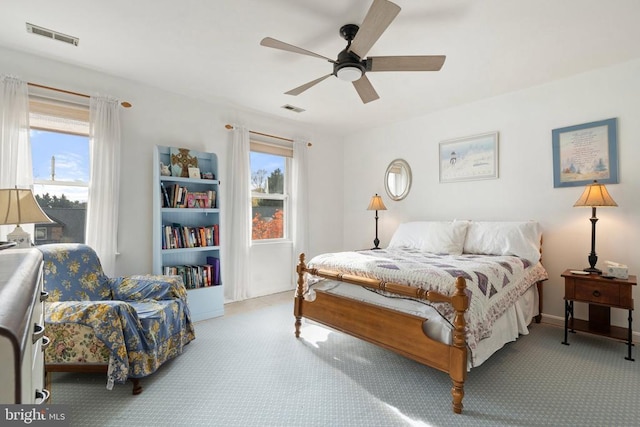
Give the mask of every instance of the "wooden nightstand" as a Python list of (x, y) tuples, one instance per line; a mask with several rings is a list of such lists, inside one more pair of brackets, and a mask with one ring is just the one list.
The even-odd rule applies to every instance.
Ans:
[[(581, 275), (571, 273), (572, 270), (566, 270), (561, 276), (565, 278), (565, 317), (564, 340), (562, 344), (568, 345), (568, 328), (573, 332), (577, 330), (610, 337), (627, 342), (628, 354), (624, 359), (634, 361), (632, 354), (632, 313), (634, 306), (632, 295), (633, 286), (637, 285), (637, 278), (633, 275), (629, 275), (628, 279), (608, 279), (596, 274)], [(611, 308), (628, 309), (628, 329), (611, 325), (610, 320)], [(589, 303), (589, 321), (574, 318), (574, 301)]]

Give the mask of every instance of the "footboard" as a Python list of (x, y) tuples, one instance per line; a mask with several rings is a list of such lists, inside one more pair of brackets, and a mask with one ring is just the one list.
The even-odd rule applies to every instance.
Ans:
[[(314, 268), (307, 268), (305, 261), (305, 254), (301, 254), (297, 268), (298, 278), (294, 307), (295, 323), (295, 336), (299, 337), (303, 317), (323, 324), (393, 351), (424, 364), (448, 373), (452, 381), (453, 412), (460, 413), (463, 407), (462, 402), (467, 369), (467, 350), (465, 334), (466, 325), (464, 315), (469, 306), (469, 301), (465, 292), (466, 284), (462, 277), (456, 278), (456, 291), (454, 295), (448, 296), (401, 284)], [(436, 302), (443, 302), (451, 304), (455, 311), (453, 338), (452, 344), (448, 345), (435, 341), (423, 333), (422, 324), (427, 319), (321, 291), (316, 291), (316, 299), (312, 302), (304, 300), (305, 282), (305, 273), (320, 277), (365, 287), (383, 290), (400, 295)]]

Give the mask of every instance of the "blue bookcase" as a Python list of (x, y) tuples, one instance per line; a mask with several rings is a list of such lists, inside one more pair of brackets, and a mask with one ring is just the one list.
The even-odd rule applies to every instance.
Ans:
[[(221, 237), (220, 210), (220, 183), (218, 179), (218, 160), (216, 154), (191, 150), (186, 147), (180, 147), (156, 146), (154, 154), (153, 207), (153, 274), (179, 274), (183, 276), (188, 293), (188, 301), (193, 320), (197, 321), (224, 315), (224, 298), (221, 265), (220, 237), (214, 239), (214, 233)], [(180, 170), (196, 163), (200, 173), (214, 175), (207, 178), (166, 175), (161, 174), (161, 163), (166, 166), (172, 165), (172, 154), (174, 162), (173, 173), (183, 175)], [(182, 163), (175, 159), (185, 160), (185, 156), (189, 160)]]

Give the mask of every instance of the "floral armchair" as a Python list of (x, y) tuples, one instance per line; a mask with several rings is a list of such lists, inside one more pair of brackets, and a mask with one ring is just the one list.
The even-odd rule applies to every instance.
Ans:
[(190, 317), (185, 287), (179, 276), (136, 276), (109, 278), (104, 274), (97, 254), (90, 246), (79, 244), (51, 244), (39, 246), (44, 258), (44, 288), (50, 294), (45, 304), (46, 333), (51, 342), (45, 351), (45, 372), (66, 371), (107, 372), (107, 388), (111, 389), (114, 383), (123, 383), (130, 378), (133, 383), (133, 394), (139, 394), (142, 390), (138, 379), (153, 373), (166, 361), (175, 357), (183, 352), (183, 347), (196, 337)]

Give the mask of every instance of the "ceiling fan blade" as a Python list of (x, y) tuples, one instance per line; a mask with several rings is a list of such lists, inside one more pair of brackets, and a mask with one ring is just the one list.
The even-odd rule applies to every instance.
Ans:
[(285, 92), (285, 94), (292, 95), (296, 96), (317, 84), (324, 80), (332, 75), (333, 74), (329, 74), (312, 81), (302, 85), (287, 92)]
[(349, 51), (354, 53), (363, 59), (371, 48), (399, 13), (401, 9), (399, 6), (387, 0), (374, 0), (357, 33), (350, 46)]
[(293, 45), (274, 39), (270, 37), (266, 37), (259, 43), (263, 46), (287, 51), (295, 53), (302, 54), (326, 60), (330, 62), (336, 62), (329, 58), (315, 53)]
[(445, 55), (434, 55), (430, 56), (390, 56), (368, 57), (367, 60), (367, 71), (377, 72), (384, 71), (439, 71), (442, 67), (445, 61), (446, 57)]
[(379, 96), (373, 87), (366, 75), (364, 75), (359, 79), (352, 82), (356, 90), (361, 98), (363, 103), (367, 103), (379, 99)]

